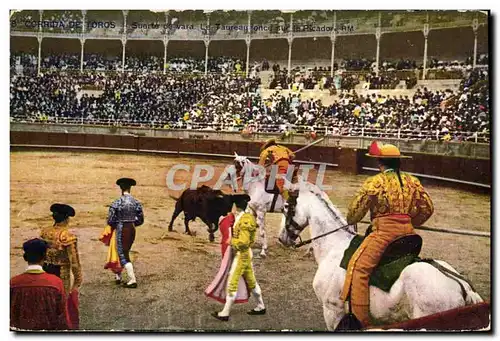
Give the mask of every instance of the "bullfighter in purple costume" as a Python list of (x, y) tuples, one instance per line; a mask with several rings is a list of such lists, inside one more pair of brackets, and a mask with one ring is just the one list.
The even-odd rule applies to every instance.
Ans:
[[(137, 288), (137, 284), (132, 263), (130, 259), (129, 253), (135, 239), (135, 227), (142, 225), (144, 221), (143, 211), (140, 202), (130, 195), (130, 191), (131, 187), (136, 185), (136, 180), (128, 178), (121, 178), (115, 183), (121, 188), (122, 192), (121, 197), (113, 202), (109, 209), (108, 220), (108, 225), (116, 229), (117, 247), (118, 254), (121, 266), (127, 271), (129, 281), (123, 284), (125, 288)], [(116, 274), (116, 280), (117, 284), (121, 284), (121, 274)]]

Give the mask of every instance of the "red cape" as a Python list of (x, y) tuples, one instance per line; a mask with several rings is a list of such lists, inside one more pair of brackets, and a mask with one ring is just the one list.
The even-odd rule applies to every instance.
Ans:
[(229, 213), (226, 217), (222, 218), (219, 223), (219, 228), (221, 235), (221, 250), (222, 256), (224, 259), (225, 252), (227, 249), (229, 245), (231, 236), (231, 228), (234, 224), (235, 220), (235, 217), (233, 213)]
[(72, 291), (68, 297), (67, 306), (69, 324), (69, 328), (72, 329), (79, 329), (79, 297), (78, 292), (76, 289)]

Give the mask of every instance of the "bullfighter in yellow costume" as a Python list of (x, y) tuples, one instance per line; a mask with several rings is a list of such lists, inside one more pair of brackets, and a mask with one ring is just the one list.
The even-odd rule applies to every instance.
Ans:
[[(49, 245), (43, 267), (44, 271), (60, 277), (63, 282), (66, 295), (68, 296), (68, 310), (72, 324), (69, 328), (78, 329), (79, 322), (78, 305), (78, 290), (82, 283), (82, 272), (77, 245), (77, 237), (68, 230), (69, 226), (69, 218), (75, 216), (75, 210), (69, 205), (56, 203), (51, 206), (50, 210), (53, 214), (54, 224), (50, 227), (43, 228), (41, 232), (41, 238), (46, 241)], [(73, 285), (71, 285), (71, 274), (73, 274)]]
[(369, 311), (369, 278), (372, 272), (378, 264), (387, 246), (396, 239), (402, 236), (414, 233), (414, 227), (418, 227), (430, 218), (433, 213), (433, 204), (429, 196), (417, 178), (406, 173), (400, 172), (400, 159), (407, 157), (402, 155), (396, 146), (388, 144), (381, 146), (373, 141), (366, 156), (377, 158), (381, 173), (367, 179), (349, 207), (347, 218), (348, 224), (355, 224), (362, 220), (369, 209), (372, 225), (372, 231), (364, 240), (349, 262), (346, 279), (343, 290), (342, 297), (345, 302), (350, 295), (352, 312), (361, 323), (363, 327), (368, 327), (370, 322)]
[[(264, 143), (261, 149), (261, 153), (259, 159), (259, 165), (267, 168), (266, 169), (268, 174), (271, 172), (273, 164), (277, 166), (277, 175), (276, 184), (282, 197), (286, 200), (287, 214), (285, 226), (288, 226), (295, 213), (294, 210), (297, 200), (298, 192), (290, 192), (284, 188), (284, 179), (277, 176), (279, 175), (283, 176), (287, 174), (288, 167), (293, 164), (293, 159), (295, 158), (295, 154), (291, 150), (284, 146), (278, 145), (274, 139), (270, 139)], [(287, 180), (293, 181), (296, 175), (295, 169), (292, 178)]]
[(235, 301), (238, 288), (239, 281), (242, 276), (245, 280), (247, 286), (257, 301), (257, 307), (247, 313), (250, 315), (265, 315), (266, 309), (262, 297), (261, 289), (255, 278), (252, 261), (253, 256), (251, 248), (255, 241), (257, 226), (254, 216), (247, 210), (248, 199), (235, 201), (235, 205), (237, 209), (235, 221), (230, 244), (235, 254), (231, 266), (227, 283), (227, 293), (225, 305), (221, 312), (215, 312), (211, 315), (222, 321), (228, 321), (231, 308)]
[[(54, 225), (50, 227), (43, 228), (41, 232), (41, 238), (50, 244), (47, 253), (44, 268), (53, 268), (57, 269), (55, 274), (61, 278), (64, 284), (66, 294), (69, 294), (73, 288), (78, 288), (82, 282), (82, 271), (79, 258), (77, 246), (77, 237), (68, 230), (69, 226), (69, 218), (75, 215), (74, 209), (70, 206), (62, 204), (53, 204), (50, 209), (53, 213)], [(73, 273), (74, 279), (73, 287), (71, 285), (71, 273)], [(45, 272), (53, 273), (52, 269), (49, 269), (50, 270)]]

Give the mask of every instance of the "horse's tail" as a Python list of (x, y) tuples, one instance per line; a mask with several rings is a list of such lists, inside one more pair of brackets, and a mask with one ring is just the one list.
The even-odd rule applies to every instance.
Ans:
[(481, 297), (475, 290), (473, 286), (467, 281), (464, 279), (456, 279), (464, 286), (465, 290), (465, 294), (464, 297), (466, 305), (470, 305), (474, 304), (481, 303), (484, 301)]
[(472, 289), (472, 288), (469, 284), (469, 290), (467, 290), (466, 303), (467, 305), (480, 303), (484, 302), (484, 301), (478, 293)]
[(462, 290), (463, 297), (466, 305), (481, 303), (484, 301), (477, 292), (469, 281), (459, 274), (455, 269), (445, 262), (428, 259), (422, 261), (427, 262), (435, 267), (442, 273), (446, 276), (456, 281), (460, 286)]

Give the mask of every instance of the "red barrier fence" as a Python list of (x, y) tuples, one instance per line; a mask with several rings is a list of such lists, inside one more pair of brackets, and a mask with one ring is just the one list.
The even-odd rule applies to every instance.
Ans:
[(467, 331), (485, 329), (489, 329), (491, 319), (490, 304), (486, 302), (450, 310), (416, 319), (381, 327), (376, 327), (373, 329), (392, 330), (405, 330), (409, 331), (413, 330), (440, 331)]
[[(112, 135), (69, 133), (55, 133), (24, 131), (10, 131), (11, 145), (16, 146), (47, 146), (95, 148), (106, 148), (120, 150), (135, 151), (168, 152), (174, 154), (183, 154), (225, 156), (231, 156), (236, 152), (241, 155), (255, 157), (259, 155), (260, 144), (249, 141), (229, 141), (198, 139), (183, 139), (126, 135)], [(491, 161), (487, 159), (476, 159), (461, 157), (411, 153), (412, 159), (405, 159), (402, 164), (404, 170), (413, 173), (422, 178), (429, 178), (450, 183), (462, 183), (479, 187), (490, 188), (491, 182)], [(366, 151), (346, 148), (320, 146), (316, 145), (300, 153), (296, 158), (301, 162), (324, 163), (341, 171), (354, 174), (377, 169), (376, 160), (365, 156)], [(302, 145), (288, 145), (293, 150), (298, 149)]]

